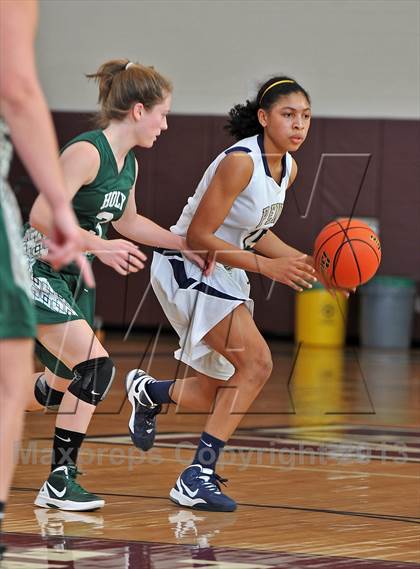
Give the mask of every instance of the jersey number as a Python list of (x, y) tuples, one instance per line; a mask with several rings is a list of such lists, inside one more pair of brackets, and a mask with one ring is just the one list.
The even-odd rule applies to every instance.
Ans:
[(95, 230), (91, 230), (91, 232), (96, 234), (97, 235), (102, 238), (103, 234), (103, 232), (102, 225), (111, 222), (114, 216), (114, 214), (109, 212), (103, 211), (105, 212), (101, 212), (96, 215), (96, 219), (99, 220), (95, 227)]
[(253, 248), (254, 246), (263, 235), (267, 232), (267, 229), (260, 229), (254, 231), (244, 238), (243, 243), (244, 248), (245, 250), (249, 250)]

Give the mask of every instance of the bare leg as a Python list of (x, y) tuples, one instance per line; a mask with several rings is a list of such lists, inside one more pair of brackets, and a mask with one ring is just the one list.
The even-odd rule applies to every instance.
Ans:
[[(67, 389), (71, 380), (61, 377), (53, 373), (48, 369), (46, 367), (42, 375), (45, 377), (47, 385), (52, 388), (58, 391), (65, 392)], [(39, 377), (40, 374), (36, 374), (36, 377)]]
[[(81, 511), (99, 508), (104, 505), (104, 500), (93, 494), (86, 491), (80, 491), (80, 487), (72, 483), (78, 473), (76, 465), (79, 451), (92, 416), (97, 406), (85, 402), (75, 396), (67, 390), (64, 394), (58, 412), (54, 437), (51, 467), (51, 472), (46, 482), (42, 486), (35, 500), (35, 505), (43, 507), (53, 507)], [(70, 369), (74, 369), (79, 364), (98, 358), (107, 358), (108, 355), (84, 319), (61, 324), (39, 326), (37, 338), (43, 346)], [(83, 375), (82, 369), (78, 368)]]
[(198, 412), (212, 412), (206, 423), (205, 431), (220, 439), (227, 441), (239, 424), (249, 407), (256, 398), (271, 374), (272, 366), (271, 356), (268, 346), (258, 330), (252, 317), (246, 307), (242, 305), (217, 325), (206, 335), (205, 340), (210, 346), (229, 360), (235, 367), (236, 371), (229, 381), (219, 381), (198, 372), (197, 376), (176, 381), (170, 398), (180, 406), (196, 410)]
[(221, 440), (226, 441), (230, 438), (250, 406), (257, 397), (272, 372), (272, 361), (270, 351), (265, 341), (257, 328), (251, 315), (244, 305), (240, 305), (235, 311), (212, 329), (207, 335), (205, 339), (210, 346), (229, 360), (235, 367), (235, 373), (218, 391), (213, 411), (206, 422), (205, 431)]
[(226, 382), (216, 380), (198, 372), (196, 376), (176, 380), (170, 395), (172, 400), (177, 404), (177, 409), (180, 407), (193, 410), (199, 413), (208, 413), (212, 411), (216, 394), (219, 389), (224, 386)]
[(249, 312), (242, 304), (211, 330), (205, 337), (207, 344), (231, 362), (235, 369), (233, 376), (222, 385), (220, 381), (216, 382), (220, 388), (215, 397), (214, 408), (207, 420), (191, 465), (180, 476), (170, 492), (170, 498), (176, 503), (182, 506), (217, 511), (232, 511), (236, 509), (237, 503), (222, 492), (219, 484), (220, 478), (215, 474), (216, 466), (220, 451), (231, 436), (252, 403), (257, 397), (272, 371), (271, 355), (268, 347), (258, 330)]
[[(64, 324), (44, 325), (38, 325), (38, 339), (47, 349), (64, 363), (69, 369), (73, 369), (76, 365), (89, 359), (109, 356), (96, 337), (87, 322), (83, 320), (76, 320)], [(56, 426), (60, 428), (81, 433), (85, 433), (95, 410), (95, 406), (79, 400), (71, 393), (67, 391), (64, 396), (58, 411)]]
[(33, 372), (32, 358), (33, 350), (33, 339), (26, 338), (24, 339), (9, 339), (0, 341), (0, 501), (5, 502), (9, 491), (14, 465), (16, 449), (21, 437), (23, 422), (24, 410), (30, 387), (30, 379)]

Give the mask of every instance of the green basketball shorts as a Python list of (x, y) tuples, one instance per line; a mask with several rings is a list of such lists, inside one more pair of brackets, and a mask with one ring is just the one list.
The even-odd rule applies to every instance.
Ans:
[[(46, 263), (38, 260), (32, 265), (32, 292), (35, 305), (37, 324), (59, 324), (81, 319), (86, 321), (92, 328), (95, 314), (95, 289), (87, 289), (79, 274), (71, 274), (64, 271), (56, 271)], [(48, 369), (60, 377), (68, 379), (73, 379), (73, 372), (62, 362), (37, 341), (35, 351), (38, 358)]]
[(14, 195), (4, 178), (0, 177), (0, 339), (23, 338), (35, 337), (36, 329), (34, 308), (31, 300), (29, 271), (27, 261), (23, 251), (21, 221), (19, 209)]

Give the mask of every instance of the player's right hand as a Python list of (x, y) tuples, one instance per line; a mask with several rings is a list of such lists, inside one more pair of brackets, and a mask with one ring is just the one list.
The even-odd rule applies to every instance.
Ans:
[(122, 239), (116, 239), (108, 240), (102, 239), (101, 249), (91, 250), (100, 261), (114, 269), (118, 273), (125, 276), (131, 273), (135, 273), (144, 268), (144, 263), (147, 258), (146, 256), (136, 245), (129, 241)]
[(306, 288), (311, 288), (313, 283), (317, 281), (314, 268), (308, 261), (308, 255), (301, 255), (299, 256), (282, 257), (272, 259), (264, 258), (258, 261), (261, 263), (261, 272), (267, 277), (278, 282), (285, 284), (295, 290), (300, 292)]

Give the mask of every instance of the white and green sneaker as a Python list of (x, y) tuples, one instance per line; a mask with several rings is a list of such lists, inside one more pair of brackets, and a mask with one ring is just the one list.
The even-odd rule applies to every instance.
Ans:
[(97, 509), (103, 507), (105, 503), (100, 497), (85, 490), (76, 482), (77, 475), (81, 473), (77, 470), (76, 466), (70, 465), (57, 467), (50, 475), (41, 488), (35, 501), (35, 505), (46, 508), (53, 508), (74, 511), (84, 511)]

